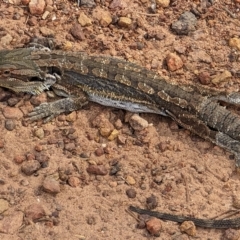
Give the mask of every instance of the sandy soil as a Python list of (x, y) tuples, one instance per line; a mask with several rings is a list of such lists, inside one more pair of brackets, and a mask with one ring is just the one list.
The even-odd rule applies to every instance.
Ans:
[[(180, 231), (179, 224), (167, 221), (161, 221), (162, 228), (158, 236), (151, 235), (146, 229), (137, 229), (137, 220), (126, 211), (129, 205), (146, 207), (146, 199), (153, 195), (157, 198), (158, 211), (204, 218), (213, 218), (239, 206), (240, 195), (239, 175), (236, 171), (234, 161), (229, 153), (179, 127), (170, 119), (152, 114), (140, 114), (150, 125), (142, 131), (134, 131), (127, 121), (129, 113), (91, 103), (82, 110), (58, 117), (46, 125), (41, 122), (28, 123), (24, 121), (26, 114), (36, 105), (47, 100), (46, 92), (36, 97), (25, 94), (16, 94), (2, 88), (0, 92), (0, 119), (1, 127), (0, 150), (0, 239), (26, 239), (146, 239), (194, 239), (187, 234)], [(48, 16), (44, 7), (37, 15), (31, 5), (31, 13), (27, 1), (25, 6), (18, 1), (2, 0), (0, 4), (0, 49), (11, 49), (24, 46), (33, 37), (55, 37), (57, 47), (66, 50), (81, 50), (93, 55), (104, 54), (123, 58), (137, 63), (159, 73), (170, 81), (182, 83), (198, 82), (202, 72), (208, 77), (201, 80), (213, 87), (211, 79), (225, 70), (231, 71), (232, 77), (214, 85), (219, 89), (239, 90), (239, 49), (229, 46), (229, 40), (235, 37), (240, 38), (239, 1), (217, 1), (212, 5), (207, 1), (173, 1), (165, 8), (158, 5), (154, 13), (149, 10), (150, 1), (146, 0), (97, 1), (94, 7), (84, 6), (78, 7), (74, 1), (47, 1)], [(183, 13), (192, 9), (199, 9), (196, 29), (187, 35), (176, 35), (169, 26)], [(222, 230), (197, 228), (196, 235), (197, 239), (239, 239), (240, 230)], [(169, 53), (175, 53), (182, 58), (184, 66), (175, 71), (169, 71), (166, 65), (166, 58)], [(111, 141), (104, 137), (104, 131), (116, 129), (120, 132), (117, 138)], [(84, 23), (78, 24), (79, 16), (84, 13), (87, 17)], [(127, 17), (126, 23), (119, 24), (119, 17)], [(230, 11), (236, 18), (230, 15), (226, 10)], [(110, 15), (112, 23), (107, 23)]]

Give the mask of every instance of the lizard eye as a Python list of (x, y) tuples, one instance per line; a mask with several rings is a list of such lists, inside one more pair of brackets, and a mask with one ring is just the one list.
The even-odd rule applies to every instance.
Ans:
[(10, 70), (6, 70), (4, 71), (3, 72), (3, 76), (7, 77), (8, 76), (10, 75)]

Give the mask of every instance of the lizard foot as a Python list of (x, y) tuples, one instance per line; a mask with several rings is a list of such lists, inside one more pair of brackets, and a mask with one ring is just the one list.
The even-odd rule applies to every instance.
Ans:
[(35, 107), (33, 111), (28, 114), (28, 120), (33, 121), (44, 119), (44, 123), (51, 121), (53, 118), (63, 113), (71, 112), (80, 108), (87, 103), (86, 101), (82, 103), (77, 104), (73, 98), (65, 98), (56, 101), (47, 103), (43, 103), (36, 107)]
[(60, 114), (62, 112), (58, 112), (54, 110), (54, 104), (52, 103), (43, 103), (36, 107), (35, 107), (33, 111), (28, 114), (28, 120), (33, 121), (39, 120), (43, 118), (45, 123), (50, 121), (56, 116)]

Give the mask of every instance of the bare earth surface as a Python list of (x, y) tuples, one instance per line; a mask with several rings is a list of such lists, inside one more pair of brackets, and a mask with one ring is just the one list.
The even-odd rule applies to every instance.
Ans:
[[(152, 114), (139, 115), (149, 122), (149, 126), (140, 131), (134, 131), (128, 121), (130, 114), (118, 109), (113, 109), (91, 103), (82, 110), (58, 117), (49, 123), (35, 122), (29, 123), (24, 120), (33, 107), (49, 99), (45, 93), (35, 97), (25, 94), (16, 94), (1, 88), (0, 93), (0, 235), (0, 240), (83, 239), (194, 239), (189, 234), (180, 231), (179, 224), (167, 221), (161, 221), (162, 228), (156, 237), (145, 229), (136, 228), (137, 220), (126, 211), (130, 205), (146, 208), (146, 199), (153, 195), (157, 198), (157, 206), (154, 210), (209, 219), (218, 216), (240, 206), (240, 177), (236, 170), (234, 161), (229, 153), (179, 127), (170, 119)], [(240, 73), (240, 24), (239, 1), (198, 1), (156, 1), (167, 3), (165, 8), (159, 5), (150, 9), (151, 0), (97, 0), (94, 6), (79, 6), (73, 1), (48, 0), (37, 1), (36, 7), (29, 5), (27, 1), (1, 0), (0, 5), (0, 49), (11, 49), (24, 46), (30, 42), (31, 37), (53, 37), (56, 42), (56, 48), (72, 51), (81, 50), (93, 55), (103, 54), (122, 58), (139, 64), (155, 71), (169, 80), (181, 83), (200, 82), (219, 89), (238, 90)], [(197, 17), (195, 29), (185, 35), (179, 35), (172, 31), (171, 24), (177, 20), (182, 13), (192, 10)], [(197, 228), (195, 238), (200, 239), (239, 239), (240, 230), (222, 230)], [(166, 57), (172, 52), (181, 58), (183, 64), (175, 71), (170, 71), (166, 64)], [(224, 71), (231, 73), (230, 77), (216, 80), (215, 76), (219, 76)], [(110, 135), (114, 139), (109, 141), (109, 134), (113, 131), (117, 133)], [(235, 44), (230, 43), (234, 37)], [(84, 1), (90, 3), (95, 1)]]

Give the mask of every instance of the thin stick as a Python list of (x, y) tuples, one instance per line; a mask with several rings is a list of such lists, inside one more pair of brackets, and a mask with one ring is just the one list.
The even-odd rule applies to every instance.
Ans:
[(125, 211), (137, 221), (140, 222), (140, 219), (137, 217), (136, 217), (134, 213), (128, 209), (125, 209)]

